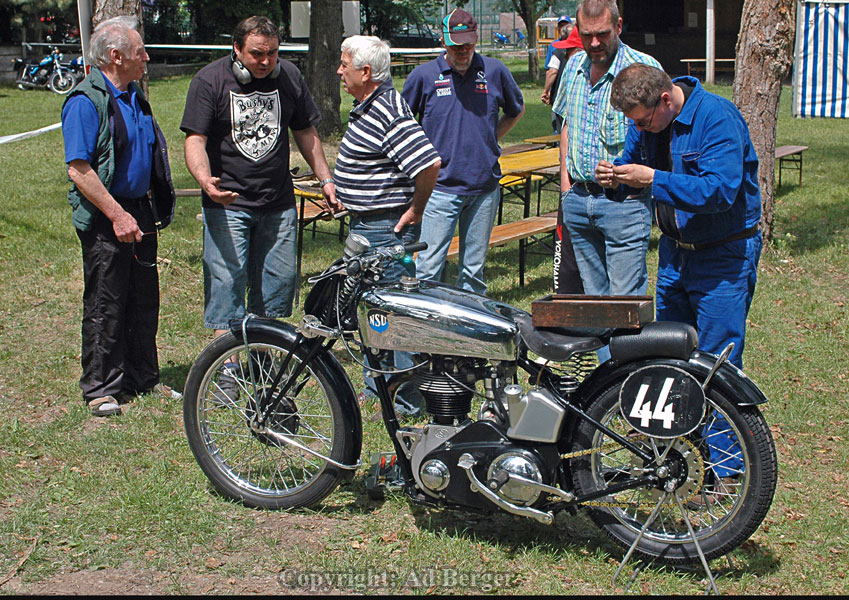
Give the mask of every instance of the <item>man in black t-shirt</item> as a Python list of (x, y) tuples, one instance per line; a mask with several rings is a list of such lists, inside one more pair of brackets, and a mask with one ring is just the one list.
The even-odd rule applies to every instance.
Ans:
[(297, 214), (289, 164), (289, 128), (299, 150), (319, 180), (326, 201), (335, 204), (335, 186), (314, 125), (320, 120), (320, 113), (298, 69), (291, 62), (278, 60), (279, 35), (277, 26), (265, 17), (253, 16), (239, 23), (234, 32), (233, 53), (202, 68), (191, 82), (181, 126), (186, 135), (185, 152), (188, 169), (201, 186), (204, 218), (204, 324), (219, 336), (227, 330), (229, 321), (246, 315), (245, 296), (247, 290), (247, 310), (260, 316), (286, 317), (291, 314), (294, 295)]

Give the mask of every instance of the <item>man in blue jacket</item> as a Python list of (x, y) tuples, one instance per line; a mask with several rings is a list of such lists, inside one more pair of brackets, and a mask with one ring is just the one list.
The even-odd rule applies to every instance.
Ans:
[[(728, 360), (742, 368), (746, 320), (754, 293), (762, 241), (759, 229), (761, 202), (758, 183), (758, 161), (745, 120), (732, 102), (706, 91), (695, 78), (682, 77), (673, 81), (661, 69), (636, 63), (620, 72), (613, 82), (610, 104), (633, 120), (622, 156), (613, 162), (601, 161), (596, 168), (597, 181), (604, 187), (650, 188), (661, 236), (656, 294), (657, 320), (686, 322), (697, 328), (700, 349), (718, 355), (729, 342), (736, 344)], [(722, 434), (724, 420), (719, 416), (706, 434), (712, 454), (727, 456), (727, 460), (716, 460), (715, 475), (726, 479), (740, 473), (735, 441)]]

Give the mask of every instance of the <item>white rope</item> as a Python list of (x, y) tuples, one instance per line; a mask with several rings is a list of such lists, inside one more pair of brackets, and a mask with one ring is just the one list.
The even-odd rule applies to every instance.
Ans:
[(61, 128), (61, 123), (56, 123), (51, 125), (32, 131), (0, 137), (0, 144), (18, 141), (32, 137), (57, 129)]

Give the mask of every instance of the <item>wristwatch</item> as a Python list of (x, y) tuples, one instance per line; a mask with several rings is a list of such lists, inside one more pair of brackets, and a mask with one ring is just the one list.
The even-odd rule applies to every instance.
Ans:
[(326, 184), (331, 183), (335, 182), (334, 181), (332, 178), (329, 178), (319, 181), (319, 187), (321, 187), (323, 188)]

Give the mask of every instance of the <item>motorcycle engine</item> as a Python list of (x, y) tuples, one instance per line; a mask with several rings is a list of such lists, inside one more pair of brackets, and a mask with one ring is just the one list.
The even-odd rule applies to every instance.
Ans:
[(474, 359), (440, 356), (433, 356), (427, 366), (414, 371), (412, 380), (426, 400), (426, 410), (432, 417), (434, 423), (447, 425), (458, 424), (468, 419), (474, 394), (476, 375), (476, 363)]
[[(470, 452), (476, 459), (475, 473), (503, 500), (517, 506), (530, 506), (540, 498), (540, 489), (526, 482), (546, 483), (552, 481), (559, 456), (553, 443), (550, 451), (536, 444), (531, 448), (507, 435), (511, 424), (507, 412), (508, 394), (504, 393), (515, 373), (516, 364), (508, 361), (489, 361), (464, 357), (430, 355), (426, 366), (413, 371), (412, 380), (424, 397), (430, 422), (422, 427), (403, 427), (396, 434), (406, 450), (418, 488), (429, 496), (462, 505), (485, 509), (492, 508), (492, 503), (481, 494), (472, 491), (468, 475), (458, 464), (463, 453)], [(469, 418), (478, 380), (483, 381), (486, 398), (476, 422)]]

